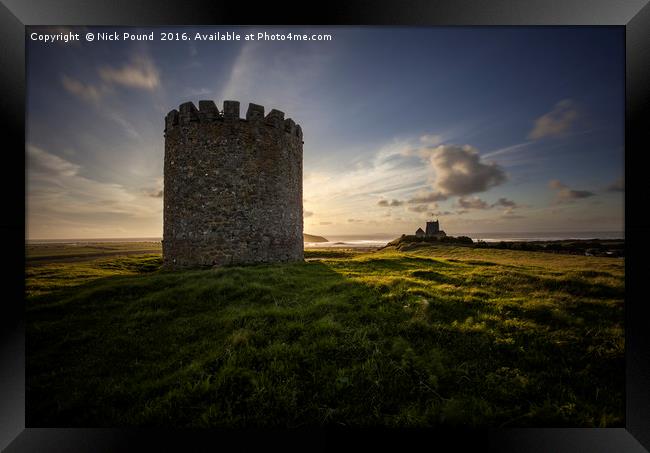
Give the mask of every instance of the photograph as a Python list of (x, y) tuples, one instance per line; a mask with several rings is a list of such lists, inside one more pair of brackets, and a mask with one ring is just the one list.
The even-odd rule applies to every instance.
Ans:
[(25, 425), (36, 428), (162, 427), (243, 429), (352, 428), (626, 428), (626, 245), (625, 240), (626, 30), (620, 26), (29, 26), (25, 30)]

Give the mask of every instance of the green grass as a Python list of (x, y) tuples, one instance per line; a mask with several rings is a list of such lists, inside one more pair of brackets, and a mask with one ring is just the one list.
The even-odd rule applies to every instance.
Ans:
[(161, 262), (159, 254), (104, 258), (85, 262), (47, 264), (27, 269), (27, 425), (32, 426), (95, 426), (294, 427), (306, 425), (387, 426), (624, 426), (624, 342), (623, 327), (624, 259), (589, 257), (505, 250), (487, 250), (442, 245), (401, 252), (389, 248), (375, 253), (344, 250), (307, 250), (305, 263), (170, 272), (157, 270)]
[(122, 252), (137, 253), (161, 253), (161, 242), (96, 242), (94, 243), (62, 243), (40, 244), (30, 244), (26, 245), (26, 257), (28, 261), (47, 260), (53, 260), (57, 258), (80, 258), (92, 256), (109, 255), (117, 254)]

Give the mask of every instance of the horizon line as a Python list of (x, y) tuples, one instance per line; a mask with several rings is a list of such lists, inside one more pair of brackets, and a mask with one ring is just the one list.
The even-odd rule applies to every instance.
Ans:
[[(619, 233), (624, 234), (626, 230), (616, 230), (609, 229), (605, 230), (559, 230), (537, 231), (508, 231), (502, 232), (498, 231), (484, 232), (467, 232), (453, 233), (457, 235), (488, 235), (492, 234), (501, 235), (511, 234), (512, 235), (525, 234), (529, 235), (534, 234), (559, 234), (582, 233)], [(121, 236), (117, 237), (72, 237), (42, 238), (32, 238), (26, 237), (24, 241), (79, 241), (102, 240), (114, 240), (137, 239), (162, 241), (163, 236)], [(309, 234), (313, 236), (373, 236), (400, 237), (403, 233), (383, 233), (362, 233), (358, 234), (324, 233), (320, 234), (304, 233), (302, 234)]]

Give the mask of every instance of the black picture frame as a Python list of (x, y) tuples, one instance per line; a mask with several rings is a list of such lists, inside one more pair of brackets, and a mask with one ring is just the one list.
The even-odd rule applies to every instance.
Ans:
[(3, 0), (0, 4), (0, 80), (2, 91), (0, 112), (4, 132), (2, 176), (0, 182), (4, 207), (0, 222), (0, 231), (4, 238), (4, 268), (0, 275), (3, 290), (0, 341), (0, 447), (9, 452), (36, 451), (176, 451), (214, 450), (225, 447), (224, 440), (237, 441), (240, 448), (255, 442), (281, 442), (284, 448), (311, 449), (338, 444), (342, 431), (267, 432), (250, 436), (245, 433), (219, 432), (179, 432), (126, 429), (66, 429), (25, 427), (24, 251), (25, 235), (25, 184), (24, 161), (25, 127), (25, 25), (135, 25), (140, 26), (245, 24), (475, 26), (516, 26), (533, 25), (556, 26), (622, 26), (626, 33), (626, 96), (625, 181), (626, 290), (625, 307), (626, 401), (625, 428), (587, 429), (509, 429), (439, 433), (435, 431), (360, 432), (358, 447), (383, 446), (400, 433), (399, 447), (402, 451), (422, 441), (427, 449), (441, 447), (440, 438), (455, 441), (454, 450), (470, 445), (492, 451), (543, 452), (642, 452), (650, 449), (650, 339), (644, 283), (650, 224), (645, 218), (645, 192), (648, 188), (644, 171), (644, 155), (649, 149), (650, 129), (645, 122), (650, 105), (650, 7), (647, 0), (612, 1), (608, 0), (446, 0), (395, 2), (359, 1), (316, 3), (269, 2), (254, 7), (244, 2), (146, 0), (46, 1)]

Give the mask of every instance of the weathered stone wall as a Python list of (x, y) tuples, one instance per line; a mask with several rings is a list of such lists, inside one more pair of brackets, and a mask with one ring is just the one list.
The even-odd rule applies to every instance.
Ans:
[(290, 119), (285, 120), (283, 112), (272, 110), (264, 117), (264, 107), (250, 103), (245, 119), (239, 118), (239, 102), (226, 100), (220, 112), (213, 101), (200, 101), (198, 110), (192, 102), (182, 104), (178, 110), (172, 110), (165, 118), (164, 203), (163, 259), (165, 267), (175, 268), (193, 266), (303, 260), (302, 154), (303, 137), (301, 128)]

